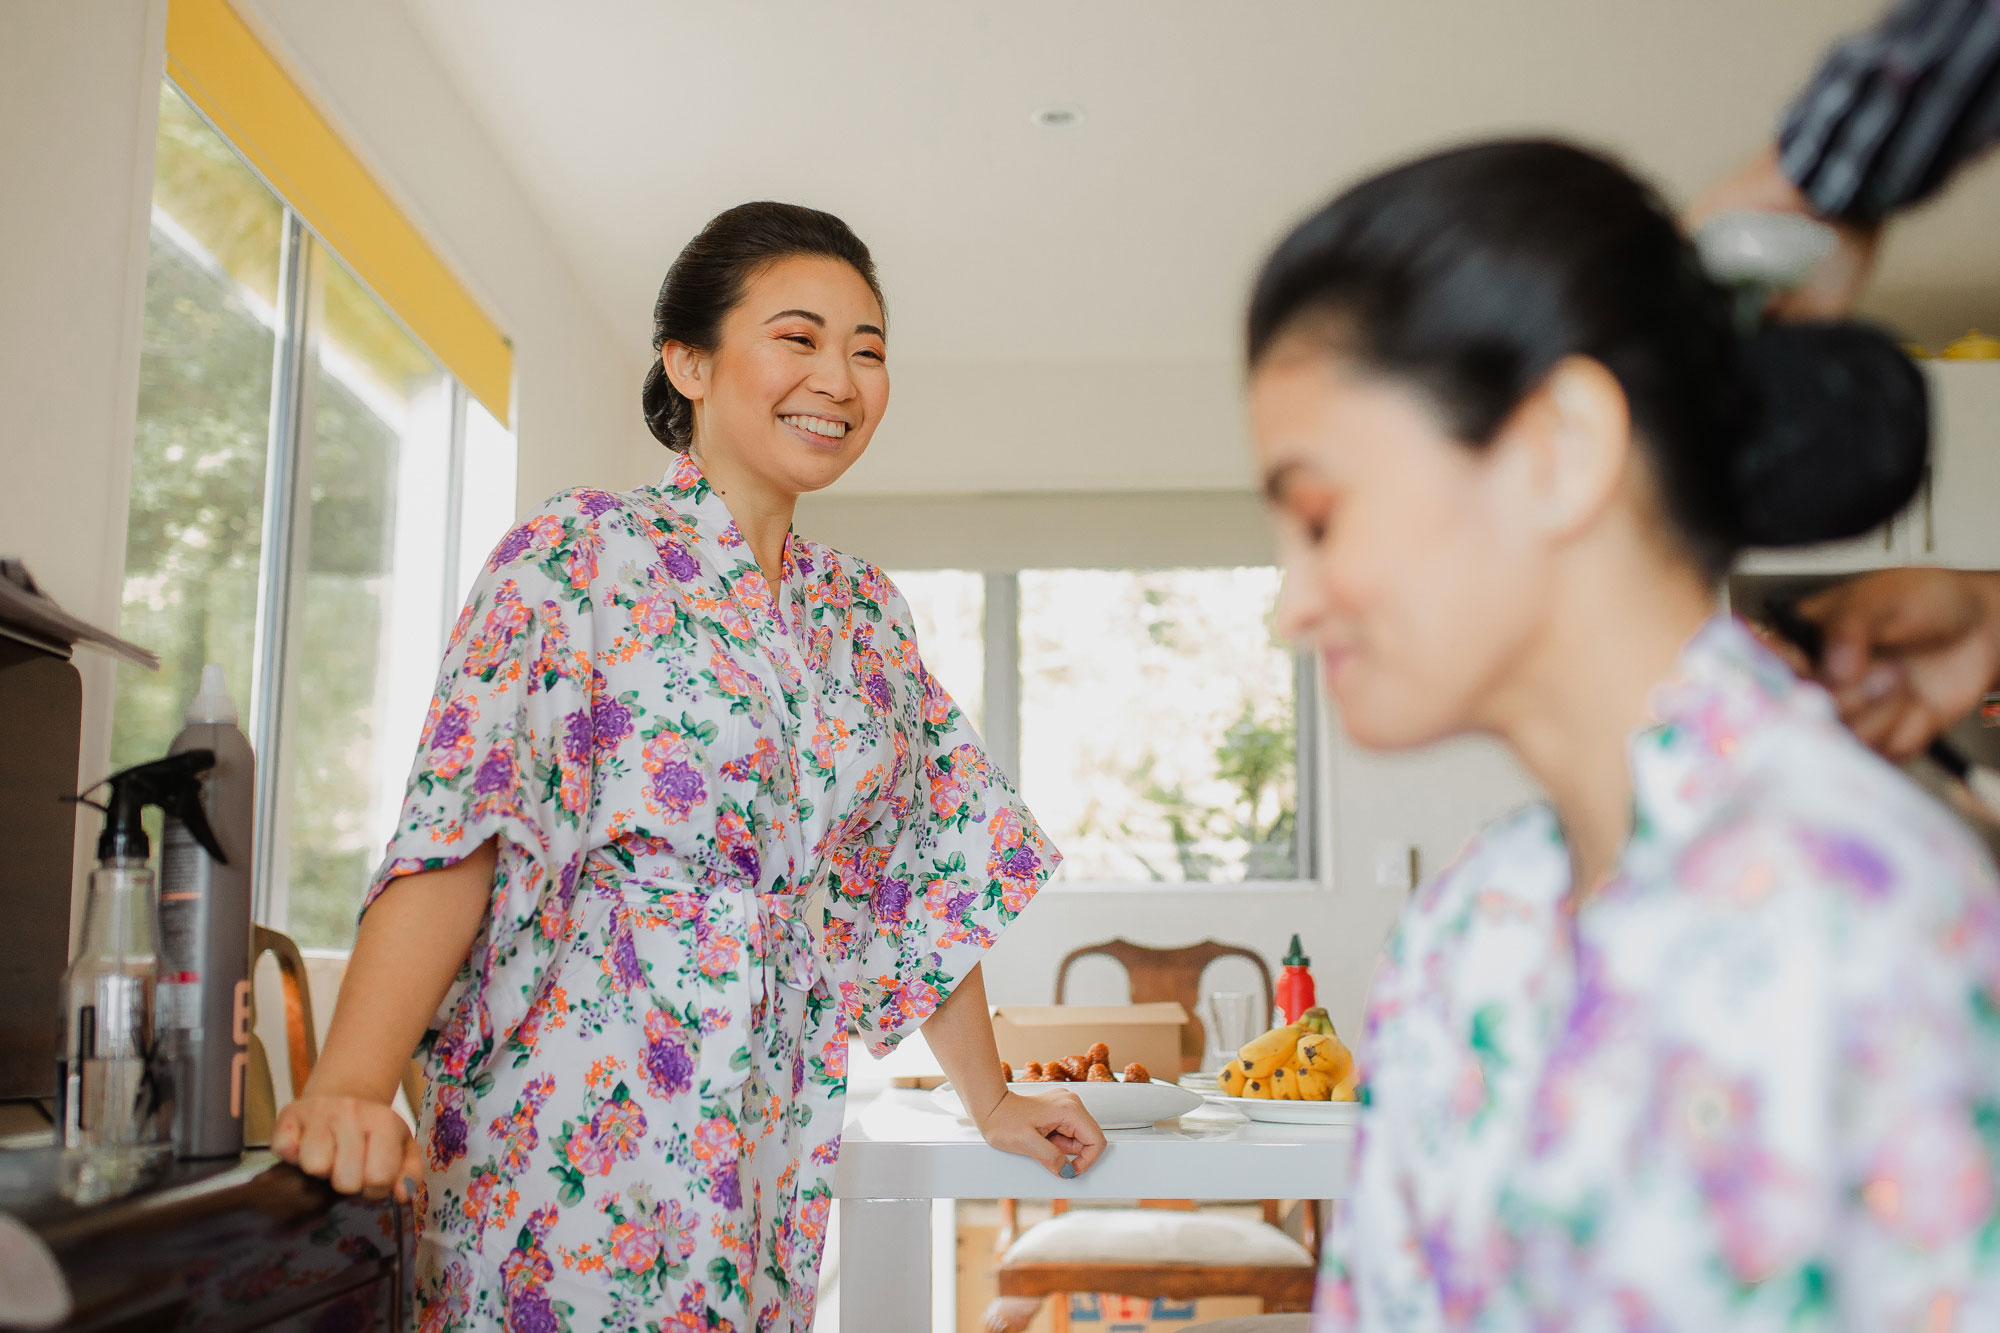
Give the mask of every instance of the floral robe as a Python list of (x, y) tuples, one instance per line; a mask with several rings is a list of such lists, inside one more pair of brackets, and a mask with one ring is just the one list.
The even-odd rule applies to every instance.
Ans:
[(400, 821), (368, 901), (398, 875), (444, 866), (499, 837), (489, 917), (426, 1042), (429, 1085), (418, 1136), (428, 1159), (417, 1267), (422, 1330), (804, 1329), (810, 1326), (841, 1130), (848, 1029), (867, 1033), (878, 1056), (920, 1025), (1052, 873), (1058, 858), (947, 695), (919, 660), (906, 604), (879, 569), (791, 535), (775, 595), (699, 466), (683, 455), (661, 484), (627, 493), (572, 491), (514, 529), (490, 556), (447, 650)]
[(1353, 1193), (1325, 1259), (1314, 1329), (1759, 1333), (2000, 1330), (2000, 906), (1988, 858), (1961, 824), (1841, 728), (1823, 691), (1799, 682), (1734, 620), (1715, 619), (1691, 643), (1631, 747), (1636, 823), (1612, 876), (1576, 909), (1567, 849), (1551, 810), (1535, 806), (1491, 828), (1412, 900), (1371, 995)]

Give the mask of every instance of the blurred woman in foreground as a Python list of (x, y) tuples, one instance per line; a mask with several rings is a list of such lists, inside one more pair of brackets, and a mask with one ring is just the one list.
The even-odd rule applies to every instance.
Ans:
[(1790, 326), (1744, 336), (1660, 201), (1618, 165), (1559, 143), (1479, 144), (1410, 164), (1358, 185), (1301, 225), (1268, 260), (1251, 304), (1248, 333), (1254, 439), (1288, 562), (1283, 628), (1318, 651), (1345, 725), (1361, 744), (1398, 749), (1461, 733), (1491, 733), (1512, 749), (1550, 798), (1495, 824), (1412, 899), (1371, 995), (1353, 1201), (1328, 1254), (1316, 1322), (1321, 1329), (1928, 1329), (2000, 1327), (1996, 1136), (2000, 1136), (2000, 905), (1990, 864), (1952, 818), (1839, 726), (1829, 702), (1715, 608), (1718, 582), (1740, 548), (1826, 541), (1870, 529), (1907, 500), (1924, 462), (1922, 382), (1888, 342), (1857, 326)]

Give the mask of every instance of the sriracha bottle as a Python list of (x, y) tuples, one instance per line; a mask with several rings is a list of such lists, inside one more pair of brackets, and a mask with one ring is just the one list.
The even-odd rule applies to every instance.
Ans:
[(1309, 969), (1310, 959), (1303, 954), (1299, 935), (1295, 934), (1291, 938), (1289, 950), (1282, 962), (1283, 969), (1275, 988), (1276, 1002), (1286, 1024), (1295, 1023), (1304, 1012), (1316, 1004), (1315, 985)]

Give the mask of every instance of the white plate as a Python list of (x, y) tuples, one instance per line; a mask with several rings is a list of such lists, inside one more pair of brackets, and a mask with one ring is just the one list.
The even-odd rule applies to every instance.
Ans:
[(1236, 1097), (1215, 1093), (1205, 1094), (1205, 1101), (1238, 1111), (1252, 1120), (1270, 1123), (1321, 1125), (1353, 1124), (1357, 1122), (1361, 1103), (1348, 1101), (1294, 1101)]
[[(1173, 1119), (1202, 1105), (1202, 1096), (1158, 1079), (1140, 1085), (1114, 1082), (1008, 1083), (1010, 1091), (1031, 1096), (1065, 1090), (1075, 1093), (1102, 1129), (1140, 1129), (1160, 1120)], [(932, 1094), (935, 1104), (956, 1115), (966, 1115), (957, 1093), (947, 1083)]]

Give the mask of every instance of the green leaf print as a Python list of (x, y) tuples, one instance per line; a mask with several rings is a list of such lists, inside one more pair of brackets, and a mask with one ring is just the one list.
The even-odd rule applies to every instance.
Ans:
[(741, 1284), (739, 1271), (734, 1262), (724, 1257), (717, 1257), (711, 1261), (706, 1271), (709, 1277), (718, 1289), (719, 1296), (726, 1302), (740, 1295), (747, 1297), (747, 1291)]

